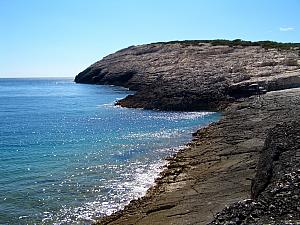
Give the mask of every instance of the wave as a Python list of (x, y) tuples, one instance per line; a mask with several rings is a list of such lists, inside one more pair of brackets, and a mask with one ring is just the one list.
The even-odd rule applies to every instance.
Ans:
[(162, 130), (154, 132), (133, 132), (122, 136), (123, 139), (146, 139), (163, 138), (172, 138), (181, 136), (181, 134), (185, 133), (185, 131), (181, 129), (169, 129), (165, 130)]
[[(109, 189), (108, 195), (99, 193), (95, 200), (91, 202), (85, 202), (82, 206), (74, 208), (63, 207), (57, 215), (48, 212), (44, 212), (43, 224), (55, 221), (59, 221), (52, 223), (57, 225), (66, 224), (72, 224), (76, 221), (77, 224), (90, 224), (95, 222), (95, 218), (110, 215), (115, 212), (124, 208), (131, 200), (140, 198), (145, 195), (147, 191), (154, 183), (156, 179), (162, 171), (167, 162), (166, 160), (160, 160), (157, 162), (149, 165), (138, 162), (130, 163), (127, 167), (128, 171), (121, 170), (119, 172), (121, 176), (120, 179), (116, 179), (103, 186), (103, 188)], [(176, 149), (161, 149), (161, 151), (173, 151)]]
[(176, 120), (191, 120), (205, 117), (206, 116), (214, 114), (214, 112), (163, 112), (159, 115), (150, 116), (150, 118), (157, 119), (161, 119), (173, 121)]

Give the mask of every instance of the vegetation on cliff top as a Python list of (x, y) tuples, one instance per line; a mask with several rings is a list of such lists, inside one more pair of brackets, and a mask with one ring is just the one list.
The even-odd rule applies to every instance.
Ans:
[(217, 39), (215, 40), (189, 40), (179, 41), (161, 42), (157, 42), (157, 44), (180, 44), (189, 46), (190, 45), (198, 45), (202, 43), (209, 43), (214, 46), (220, 45), (233, 46), (260, 46), (267, 49), (271, 48), (275, 48), (279, 49), (286, 50), (293, 48), (300, 48), (300, 43), (284, 43), (265, 40), (267, 41), (258, 41), (254, 42), (242, 40), (241, 39), (229, 40), (221, 39)]

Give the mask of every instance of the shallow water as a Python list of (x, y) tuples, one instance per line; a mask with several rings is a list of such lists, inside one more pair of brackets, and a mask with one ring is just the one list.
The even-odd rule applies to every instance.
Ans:
[(135, 109), (127, 109), (114, 106), (115, 101), (132, 93), (121, 87), (74, 84), (71, 79), (0, 79), (0, 220), (0, 224), (41, 224), (90, 223), (97, 217), (110, 214), (116, 210), (120, 209), (132, 199), (142, 196), (151, 185), (165, 163), (164, 158), (175, 153), (179, 147), (191, 140), (191, 133), (197, 129), (219, 119), (220, 114), (205, 112), (164, 112)]

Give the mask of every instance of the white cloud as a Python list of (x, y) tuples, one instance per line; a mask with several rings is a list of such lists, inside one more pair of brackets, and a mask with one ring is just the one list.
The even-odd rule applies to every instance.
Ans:
[(280, 27), (280, 31), (282, 32), (286, 32), (293, 31), (296, 29), (292, 27)]

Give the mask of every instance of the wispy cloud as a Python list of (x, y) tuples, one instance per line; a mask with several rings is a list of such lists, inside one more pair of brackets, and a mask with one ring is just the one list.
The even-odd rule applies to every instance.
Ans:
[(280, 27), (280, 29), (278, 29), (282, 32), (286, 32), (293, 31), (296, 29), (292, 27)]

